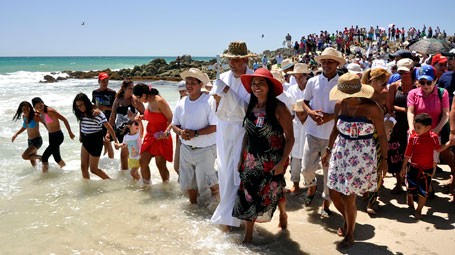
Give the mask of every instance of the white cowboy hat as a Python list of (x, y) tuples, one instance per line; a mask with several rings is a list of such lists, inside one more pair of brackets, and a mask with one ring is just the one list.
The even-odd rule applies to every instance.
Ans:
[(342, 53), (331, 47), (326, 47), (328, 48), (325, 48), (321, 55), (317, 56), (314, 58), (317, 63), (321, 64), (321, 60), (328, 59), (334, 60), (338, 62), (339, 63), (339, 67), (343, 66), (346, 62), (347, 61), (343, 58)]
[(228, 48), (221, 56), (221, 57), (228, 58), (239, 58), (252, 57), (256, 57), (257, 55), (248, 51), (246, 43), (241, 41), (234, 41), (229, 44)]
[(308, 69), (308, 65), (304, 63), (298, 63), (294, 65), (294, 70), (287, 73), (290, 74), (310, 74), (311, 72), (312, 71)]
[(374, 92), (374, 88), (372, 86), (366, 85), (361, 84), (361, 81), (358, 75), (350, 73), (346, 73), (339, 77), (337, 86), (333, 87), (330, 92), (329, 96), (329, 100), (342, 100), (346, 98), (357, 97), (371, 98)]
[(187, 77), (191, 77), (197, 79), (203, 83), (203, 85), (205, 85), (210, 81), (206, 75), (199, 69), (195, 68), (190, 68), (189, 70), (185, 71), (183, 71), (180, 75), (182, 79), (186, 79)]

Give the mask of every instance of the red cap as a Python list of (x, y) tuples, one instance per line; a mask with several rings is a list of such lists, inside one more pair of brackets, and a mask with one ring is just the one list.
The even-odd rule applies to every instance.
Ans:
[(109, 76), (106, 72), (101, 72), (100, 74), (99, 72), (98, 78), (99, 80), (103, 80), (110, 77)]
[(448, 60), (447, 57), (441, 55), (441, 54), (438, 54), (434, 55), (432, 59), (431, 64), (433, 66), (438, 63), (443, 65), (447, 63)]

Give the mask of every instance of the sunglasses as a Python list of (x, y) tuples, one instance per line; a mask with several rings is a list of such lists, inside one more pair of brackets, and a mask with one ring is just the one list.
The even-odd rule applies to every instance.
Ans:
[(428, 85), (429, 86), (433, 84), (433, 82), (431, 81), (419, 81), (419, 83), (421, 86)]

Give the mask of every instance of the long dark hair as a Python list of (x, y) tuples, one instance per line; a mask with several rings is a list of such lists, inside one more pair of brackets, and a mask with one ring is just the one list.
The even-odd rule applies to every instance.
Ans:
[(134, 82), (130, 80), (124, 80), (122, 83), (120, 90), (118, 91), (115, 97), (118, 98), (123, 97), (125, 93), (126, 88), (131, 84), (134, 84)]
[(148, 97), (148, 95), (159, 95), (159, 91), (157, 89), (153, 88), (150, 86), (143, 83), (137, 83), (133, 88), (133, 93), (135, 96), (142, 97), (145, 93)]
[[(279, 101), (278, 100), (275, 96), (274, 87), (272, 83), (269, 79), (266, 78), (266, 81), (269, 88), (265, 109), (266, 111), (266, 115), (272, 125), (278, 125), (279, 123), (277, 118), (276, 117), (276, 112), (277, 105)], [(258, 101), (258, 98), (253, 94), (255, 93), (251, 93), (251, 97), (247, 109), (244, 120), (249, 116), (253, 109), (256, 105)]]
[[(93, 111), (94, 107), (87, 95), (83, 93), (80, 93), (75, 96), (73, 103), (73, 112), (75, 115), (78, 121), (82, 121), (82, 117), (86, 117), (93, 118)], [(82, 101), (84, 104), (86, 109), (84, 113), (81, 112), (78, 108), (76, 104), (77, 101)]]
[(29, 114), (30, 115), (26, 116), (27, 120), (27, 123), (29, 123), (34, 119), (35, 113), (35, 112), (32, 106), (29, 102), (25, 101), (22, 101), (19, 105), (17, 110), (13, 118), (13, 121), (16, 121), (21, 118), (22, 112), (22, 107), (26, 105), (27, 106), (28, 106), (30, 110), (29, 109)]
[(44, 103), (42, 99), (38, 97), (36, 97), (32, 99), (32, 104), (34, 108), (35, 106), (35, 105), (39, 103), (43, 103), (44, 107), (44, 113), (47, 113), (48, 111), (48, 106), (45, 104)]

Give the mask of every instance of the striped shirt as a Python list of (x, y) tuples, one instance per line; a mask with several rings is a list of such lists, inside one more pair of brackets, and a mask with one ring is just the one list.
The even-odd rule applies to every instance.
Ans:
[(107, 122), (105, 115), (101, 112), (100, 114), (93, 118), (86, 117), (82, 117), (80, 124), (81, 133), (86, 134), (92, 134), (101, 131), (102, 129), (103, 124)]

